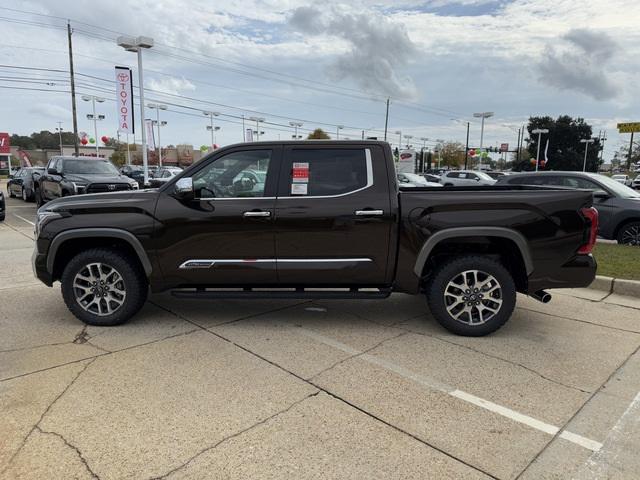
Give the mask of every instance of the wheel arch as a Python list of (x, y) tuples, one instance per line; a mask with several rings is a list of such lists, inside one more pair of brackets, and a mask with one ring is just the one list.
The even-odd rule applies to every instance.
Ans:
[(414, 267), (414, 274), (422, 279), (429, 266), (438, 256), (474, 253), (506, 257), (513, 262), (506, 266), (511, 270), (520, 291), (526, 290), (527, 279), (533, 271), (533, 264), (527, 240), (520, 232), (506, 227), (458, 227), (439, 231), (430, 236), (425, 242), (418, 254)]
[(83, 250), (99, 246), (114, 247), (124, 250), (137, 260), (139, 265), (148, 278), (152, 272), (152, 266), (147, 254), (139, 240), (131, 233), (125, 230), (109, 228), (85, 228), (64, 231), (55, 236), (50, 245), (47, 256), (47, 270), (56, 278), (60, 278), (62, 267), (71, 257)]

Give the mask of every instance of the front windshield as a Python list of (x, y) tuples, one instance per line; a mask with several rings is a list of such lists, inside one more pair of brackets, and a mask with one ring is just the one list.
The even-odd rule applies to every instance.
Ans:
[(488, 180), (491, 181), (496, 180), (484, 172), (475, 171), (477, 172), (473, 172), (479, 177), (484, 180)]
[(68, 174), (94, 174), (115, 175), (119, 175), (118, 170), (109, 161), (99, 160), (65, 159), (63, 163), (63, 173)]
[(622, 184), (618, 182), (612, 178), (602, 175), (592, 175), (592, 177), (602, 183), (606, 188), (612, 192), (617, 196), (623, 198), (640, 198), (640, 193), (627, 186)]

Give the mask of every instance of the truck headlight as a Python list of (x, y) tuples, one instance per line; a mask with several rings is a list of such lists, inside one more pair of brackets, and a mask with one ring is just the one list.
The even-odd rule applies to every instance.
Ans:
[(75, 182), (71, 182), (74, 188), (74, 192), (77, 194), (82, 193), (84, 192), (88, 184), (87, 183)]
[(43, 227), (49, 222), (58, 218), (62, 218), (63, 215), (57, 212), (44, 210), (45, 211), (38, 211), (34, 228), (36, 239), (41, 232)]

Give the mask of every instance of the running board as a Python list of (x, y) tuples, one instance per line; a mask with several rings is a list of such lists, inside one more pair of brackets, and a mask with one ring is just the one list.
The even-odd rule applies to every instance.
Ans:
[(375, 288), (359, 289), (257, 289), (246, 288), (248, 289), (182, 289), (170, 291), (172, 295), (179, 298), (206, 299), (324, 299), (383, 299), (389, 297), (391, 293), (391, 289), (379, 289)]

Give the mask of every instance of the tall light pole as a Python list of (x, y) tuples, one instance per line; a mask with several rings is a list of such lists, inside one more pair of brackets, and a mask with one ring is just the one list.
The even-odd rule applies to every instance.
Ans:
[(213, 151), (216, 147), (216, 141), (215, 132), (220, 130), (221, 127), (217, 126), (209, 125), (206, 126), (207, 130), (211, 132), (211, 139), (212, 143), (211, 147)]
[(411, 147), (410, 146), (410, 141), (413, 137), (413, 135), (404, 135), (405, 139), (407, 142), (407, 148)]
[(290, 126), (294, 127), (294, 134), (293, 138), (297, 140), (298, 138), (299, 140), (298, 133), (298, 128), (303, 126), (303, 124), (302, 122), (290, 121), (289, 124)]
[(586, 166), (587, 160), (588, 148), (589, 144), (594, 142), (596, 140), (592, 138), (588, 138), (590, 139), (581, 139), (580, 142), (585, 144), (585, 150), (583, 166), (583, 172), (586, 172)]
[(62, 134), (63, 129), (62, 128), (62, 122), (58, 121), (60, 122), (57, 122), (58, 126), (56, 129), (59, 135), (60, 153), (60, 155), (63, 155), (63, 151)]
[(535, 171), (537, 172), (539, 168), (540, 154), (541, 139), (541, 135), (549, 133), (549, 129), (534, 129), (533, 131), (532, 129), (532, 134), (537, 134), (538, 136), (537, 149), (536, 162), (536, 166)]
[(157, 125), (158, 137), (158, 163), (159, 167), (162, 167), (161, 132), (160, 131), (162, 126), (166, 126), (168, 122), (164, 121), (160, 122), (160, 110), (167, 110), (167, 105), (163, 104), (150, 103), (146, 105), (148, 108), (156, 110), (156, 119), (154, 123)]
[[(215, 142), (214, 133), (214, 128), (213, 121), (214, 117), (220, 116), (220, 112), (210, 111), (203, 111), (202, 114), (210, 118), (210, 126), (206, 127), (208, 128), (206, 129), (211, 131), (211, 146), (212, 150), (213, 150)], [(243, 120), (244, 122), (244, 117)]]
[(337, 125), (336, 128), (336, 139), (339, 140), (340, 136), (340, 130), (344, 128), (344, 126), (342, 125)]
[(96, 153), (96, 157), (100, 156), (99, 155), (99, 145), (97, 127), (97, 122), (105, 119), (105, 115), (96, 115), (96, 102), (102, 103), (106, 100), (104, 98), (98, 97), (91, 95), (82, 95), (82, 100), (92, 102), (92, 109), (93, 113), (87, 115), (87, 119), (92, 120), (94, 124), (94, 134)]
[(265, 132), (260, 132), (260, 128), (259, 125), (260, 123), (265, 121), (265, 118), (261, 117), (249, 117), (248, 120), (257, 122), (256, 123), (256, 134), (257, 140), (258, 142), (260, 138), (260, 134)]
[(145, 112), (144, 87), (142, 61), (142, 50), (153, 47), (154, 43), (153, 38), (142, 36), (135, 37), (127, 36), (119, 36), (116, 43), (127, 51), (133, 52), (137, 53), (139, 81), (139, 92), (140, 110), (141, 132), (144, 180), (145, 186), (149, 181), (148, 167), (148, 159), (145, 126)]
[(402, 132), (399, 130), (394, 132), (396, 133), (395, 134), (399, 135), (399, 151), (402, 147), (401, 148), (402, 142)]
[[(481, 112), (479, 113), (475, 113), (472, 115), (476, 118), (481, 118), (481, 129), (480, 148), (480, 152), (482, 155), (483, 148), (483, 143), (484, 127), (485, 119), (493, 116), (495, 112)], [(478, 165), (478, 169), (481, 169), (482, 160), (482, 156), (481, 154), (480, 156), (480, 160)]]

